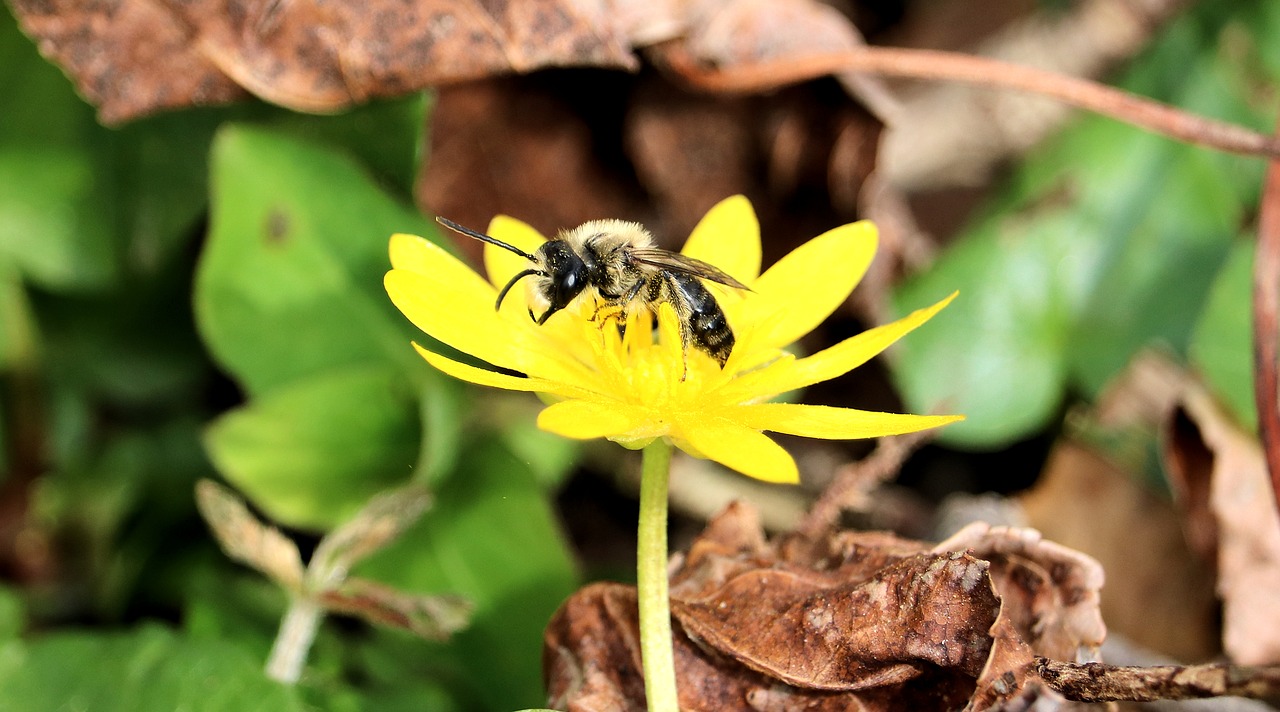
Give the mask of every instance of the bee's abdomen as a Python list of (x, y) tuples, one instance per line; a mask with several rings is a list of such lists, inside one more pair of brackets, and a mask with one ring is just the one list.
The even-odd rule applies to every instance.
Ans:
[[(680, 273), (668, 273), (672, 288), (679, 293), (676, 297), (688, 312), (683, 314), (685, 335), (691, 345), (710, 355), (723, 367), (731, 352), (735, 342), (735, 338), (722, 309), (714, 297), (698, 278)], [(681, 305), (676, 303), (677, 311)]]

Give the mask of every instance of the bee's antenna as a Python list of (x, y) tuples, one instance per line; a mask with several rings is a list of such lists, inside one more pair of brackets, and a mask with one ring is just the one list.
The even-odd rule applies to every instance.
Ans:
[(543, 273), (536, 269), (527, 269), (517, 274), (503, 287), (498, 296), (495, 306), (495, 310), (500, 309), (501, 304), (508, 293), (517, 282), (525, 277), (535, 275), (542, 275)]
[(465, 227), (446, 218), (437, 216), (436, 220), (443, 225), (455, 231), (478, 240), (504, 248), (529, 260), (536, 262), (536, 257), (514, 246), (484, 234)]

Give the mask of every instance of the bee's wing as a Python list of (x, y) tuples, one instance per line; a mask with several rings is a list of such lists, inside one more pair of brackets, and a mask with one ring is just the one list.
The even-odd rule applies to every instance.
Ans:
[(632, 259), (638, 263), (659, 269), (681, 273), (718, 283), (738, 289), (750, 291), (748, 287), (718, 268), (703, 261), (677, 253), (657, 248), (643, 248), (632, 251)]

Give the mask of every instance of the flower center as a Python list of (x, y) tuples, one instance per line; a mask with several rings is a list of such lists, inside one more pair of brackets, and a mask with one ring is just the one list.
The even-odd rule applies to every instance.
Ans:
[(683, 349), (678, 318), (669, 304), (658, 304), (657, 329), (654, 316), (648, 309), (637, 309), (623, 319), (621, 312), (589, 306), (575, 315), (583, 341), (592, 345), (588, 365), (600, 380), (600, 387), (617, 399), (670, 413), (683, 410), (705, 392), (709, 384), (725, 380), (726, 376), (715, 361), (697, 349)]

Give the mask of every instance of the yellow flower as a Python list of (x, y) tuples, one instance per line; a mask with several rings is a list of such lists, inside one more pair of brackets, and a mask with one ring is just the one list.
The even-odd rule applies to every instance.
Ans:
[[(494, 307), (498, 289), (530, 263), (520, 256), (489, 244), (484, 248), (487, 280), (431, 242), (410, 235), (394, 235), (390, 243), (391, 269), (384, 282), (392, 301), (415, 325), (439, 341), (508, 372), (474, 367), (414, 345), (428, 362), (446, 374), (481, 385), (542, 393), (553, 402), (539, 414), (538, 427), (573, 439), (608, 438), (635, 449), (664, 436), (688, 453), (715, 461), (754, 478), (774, 482), (798, 482), (794, 459), (762, 431), (829, 439), (867, 438), (918, 431), (960, 420), (962, 416), (920, 416), (768, 401), (780, 394), (836, 377), (867, 361), (942, 309), (955, 295), (893, 323), (867, 331), (807, 357), (797, 358), (783, 349), (814, 328), (844, 302), (870, 264), (878, 242), (875, 226), (865, 221), (836, 228), (804, 244), (761, 275), (759, 227), (749, 201), (739, 195), (716, 204), (695, 229), (682, 252), (715, 265), (751, 288), (748, 292), (710, 284), (738, 340), (724, 368), (698, 349), (681, 350), (678, 319), (669, 304), (658, 305), (656, 338), (648, 310), (633, 310), (625, 330), (596, 314), (597, 306), (583, 298), (540, 326), (530, 320), (528, 291), (515, 288), (497, 311)], [(531, 253), (545, 240), (534, 228), (501, 215), (492, 221), (487, 234)]]

